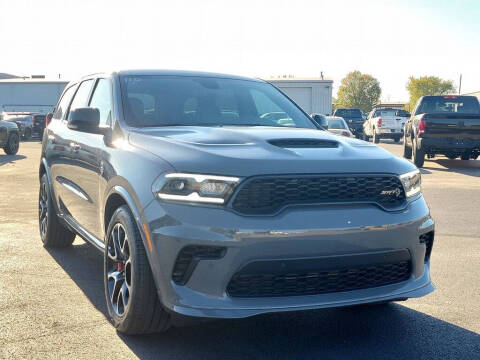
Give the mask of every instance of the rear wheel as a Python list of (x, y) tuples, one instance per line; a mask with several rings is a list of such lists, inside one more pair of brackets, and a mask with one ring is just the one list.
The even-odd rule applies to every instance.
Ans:
[(403, 145), (403, 157), (407, 159), (411, 159), (412, 155), (412, 148), (409, 144), (408, 146), (407, 138), (404, 134)]
[(369, 141), (369, 137), (367, 136), (365, 132), (363, 132), (362, 137), (363, 140), (368, 142)]
[(68, 230), (60, 223), (54, 208), (53, 205), (53, 200), (51, 196), (46, 174), (41, 177), (39, 195), (39, 226), (40, 234), (44, 247), (51, 248), (60, 248), (70, 246), (73, 242), (75, 238), (75, 234)]
[(373, 142), (377, 144), (378, 143), (380, 142), (380, 138), (379, 134), (375, 131), (377, 130), (374, 130), (373, 135)]
[(395, 137), (394, 140), (395, 143), (398, 143), (400, 141), (400, 137)]
[(138, 334), (165, 331), (170, 327), (170, 314), (161, 306), (143, 242), (131, 212), (127, 206), (121, 206), (115, 212), (110, 221), (107, 232), (107, 244), (104, 257), (104, 273), (105, 293), (108, 311), (112, 323), (118, 331), (127, 334)]
[(10, 155), (14, 155), (18, 152), (19, 146), (19, 135), (16, 133), (11, 133), (8, 138), (7, 143), (4, 147), (4, 150), (6, 154)]
[(425, 152), (424, 149), (419, 146), (415, 138), (412, 145), (413, 151), (412, 150), (413, 160), (414, 164), (419, 168), (423, 167), (424, 163), (425, 156)]

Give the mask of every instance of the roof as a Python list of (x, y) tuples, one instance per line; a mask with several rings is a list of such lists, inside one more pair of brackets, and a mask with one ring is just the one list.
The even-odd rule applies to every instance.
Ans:
[(140, 76), (144, 75), (153, 76), (168, 76), (166, 75), (175, 76), (191, 76), (200, 77), (219, 78), (232, 79), (254, 81), (260, 82), (263, 80), (246, 77), (235, 75), (217, 73), (194, 71), (180, 70), (142, 69), (137, 70), (133, 69), (131, 70), (124, 70), (116, 71), (117, 74), (122, 75), (135, 75)]

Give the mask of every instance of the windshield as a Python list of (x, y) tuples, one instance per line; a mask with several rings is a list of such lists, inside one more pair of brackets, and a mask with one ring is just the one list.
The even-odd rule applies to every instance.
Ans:
[(362, 116), (360, 109), (337, 109), (334, 114), (336, 116), (342, 117), (345, 118), (361, 118)]
[[(379, 109), (381, 110), (376, 110), (376, 116), (396, 116), (397, 110), (393, 109)], [(399, 114), (398, 116), (400, 116)]]
[(186, 76), (123, 76), (121, 80), (123, 104), (127, 123), (132, 126), (139, 127), (178, 126), (267, 126), (308, 128), (317, 129), (310, 119), (287, 98), (272, 85), (265, 83), (252, 81), (221, 78)]
[(475, 97), (467, 96), (456, 96), (451, 95), (447, 96), (433, 96), (425, 97), (422, 101), (419, 107), (416, 112), (416, 114), (427, 113), (461, 113), (476, 114), (480, 113), (480, 110), (478, 101)]
[(328, 128), (331, 129), (346, 129), (345, 125), (343, 120), (339, 119), (328, 119)]

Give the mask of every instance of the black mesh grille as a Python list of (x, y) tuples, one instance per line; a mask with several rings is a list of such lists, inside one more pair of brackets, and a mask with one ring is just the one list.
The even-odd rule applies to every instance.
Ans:
[(211, 246), (191, 245), (183, 248), (178, 255), (172, 273), (172, 278), (176, 284), (184, 285), (187, 282), (194, 270), (199, 260), (218, 259), (224, 256), (226, 251), (225, 247)]
[(432, 231), (421, 235), (420, 238), (420, 243), (424, 243), (426, 245), (425, 262), (427, 262), (430, 258), (431, 253), (433, 246), (434, 236), (434, 232)]
[(232, 297), (274, 297), (287, 296), (310, 295), (348, 291), (376, 287), (405, 281), (409, 279), (411, 272), (411, 264), (409, 260), (378, 265), (336, 270), (322, 271), (314, 271), (299, 273), (277, 274), (243, 274), (239, 273), (233, 276), (227, 288), (228, 295)]
[(277, 140), (270, 140), (269, 143), (273, 145), (278, 147), (289, 148), (334, 148), (338, 147), (338, 142), (330, 140), (312, 139), (279, 139)]
[(346, 175), (348, 176), (288, 176), (253, 178), (241, 186), (233, 201), (233, 208), (241, 213), (250, 214), (267, 214), (272, 213), (287, 205), (350, 202), (365, 202), (376, 203), (387, 209), (393, 209), (397, 208), (405, 203), (405, 192), (399, 179), (395, 176), (386, 175), (380, 176)]

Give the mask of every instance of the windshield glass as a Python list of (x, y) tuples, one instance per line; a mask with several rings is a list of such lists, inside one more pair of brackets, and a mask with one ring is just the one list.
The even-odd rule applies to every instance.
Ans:
[(268, 126), (283, 127), (316, 128), (310, 119), (286, 97), (270, 84), (252, 81), (209, 77), (181, 76), (145, 76), (123, 76), (121, 80), (123, 104), (127, 123), (132, 126), (139, 127), (176, 126)]
[(345, 124), (344, 126), (344, 121), (340, 119), (328, 119), (328, 128), (331, 129), (346, 129)]
[(350, 118), (361, 118), (362, 116), (360, 109), (337, 109), (334, 115), (337, 116), (345, 118), (345, 117)]
[(476, 114), (480, 113), (479, 105), (478, 101), (475, 97), (467, 96), (455, 96), (452, 95), (448, 96), (437, 96), (425, 97), (422, 101), (419, 107), (416, 112), (417, 114), (426, 113), (461, 113)]
[(379, 109), (381, 110), (376, 110), (376, 116), (396, 116), (397, 110), (393, 109)]

